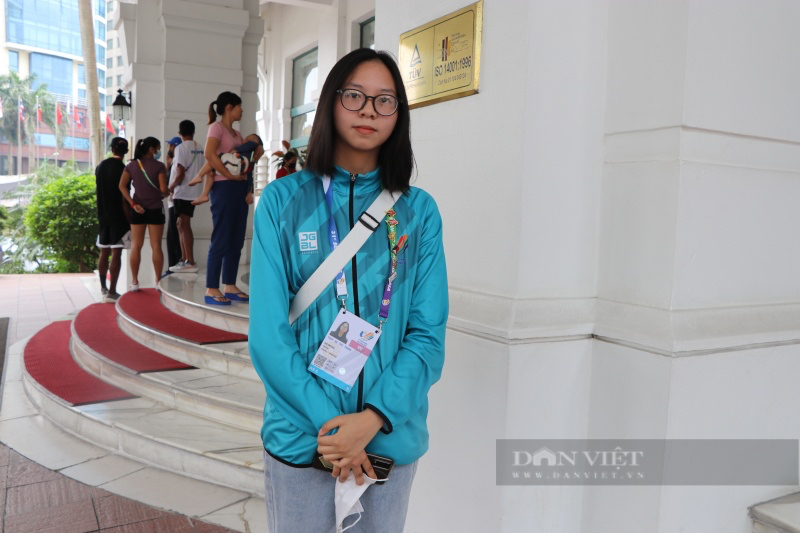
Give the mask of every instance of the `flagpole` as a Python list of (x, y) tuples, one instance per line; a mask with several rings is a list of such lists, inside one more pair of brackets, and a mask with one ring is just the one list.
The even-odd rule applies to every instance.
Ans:
[(55, 125), (55, 149), (54, 156), (56, 169), (58, 166), (58, 156), (59, 152), (58, 141), (58, 132), (60, 124), (60, 121), (58, 120), (59, 106), (58, 100), (54, 99), (55, 101), (55, 112), (56, 116)]
[(35, 141), (35, 135), (38, 134), (40, 127), (40, 118), (41, 110), (39, 102), (39, 98), (36, 94), (36, 111), (37, 115), (36, 126), (33, 139), (34, 151), (34, 167), (38, 166), (38, 148)]
[(73, 102), (72, 105), (71, 129), (72, 134), (71, 145), (72, 153), (72, 157), (73, 165), (75, 162), (75, 122), (74, 117), (75, 119), (76, 108), (77, 102)]
[(21, 153), (22, 152), (21, 145), (21, 138), (22, 106), (22, 102), (20, 97), (18, 97), (17, 113), (18, 121), (18, 134), (17, 139), (18, 143), (17, 158), (17, 166), (18, 186), (21, 181), (21, 168), (22, 164)]

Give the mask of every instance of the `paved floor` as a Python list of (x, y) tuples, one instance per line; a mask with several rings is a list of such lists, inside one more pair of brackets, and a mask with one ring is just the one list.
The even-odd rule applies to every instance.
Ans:
[[(117, 533), (186, 532), (222, 533), (230, 530), (142, 504), (78, 482), (31, 461), (0, 443), (0, 530), (6, 533), (37, 532), (79, 533), (100, 531)], [(32, 334), (53, 321), (97, 301), (99, 294), (99, 284), (93, 283), (88, 274), (46, 274), (42, 275), (0, 275), (0, 317), (9, 316), (8, 346)]]

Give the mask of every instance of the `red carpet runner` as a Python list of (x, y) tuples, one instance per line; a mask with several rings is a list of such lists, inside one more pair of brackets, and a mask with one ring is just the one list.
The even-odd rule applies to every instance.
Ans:
[(79, 405), (131, 398), (136, 397), (128, 392), (108, 384), (85, 371), (74, 361), (69, 350), (70, 330), (71, 321), (57, 321), (48, 325), (32, 337), (25, 347), (24, 357), (25, 367), (32, 378), (49, 391), (73, 405)]
[(75, 320), (75, 331), (78, 338), (91, 349), (104, 357), (138, 373), (171, 370), (188, 369), (193, 367), (165, 356), (135, 341), (126, 335), (119, 327), (117, 323), (117, 312), (115, 306), (107, 304), (98, 304), (89, 305), (79, 313)]
[(247, 341), (247, 336), (207, 326), (185, 318), (169, 310), (161, 304), (160, 294), (153, 289), (144, 289), (134, 292), (128, 292), (121, 297), (118, 304), (124, 313), (134, 320), (154, 330), (198, 344), (206, 344), (243, 341)]

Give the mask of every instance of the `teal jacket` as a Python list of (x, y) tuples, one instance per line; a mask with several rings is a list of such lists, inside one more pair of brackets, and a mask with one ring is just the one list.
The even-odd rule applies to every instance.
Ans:
[[(384, 425), (367, 447), (368, 452), (393, 458), (397, 464), (410, 464), (422, 456), (428, 449), (427, 411), (429, 389), (440, 377), (444, 360), (445, 327), (448, 315), (447, 281), (440, 212), (430, 194), (414, 187), (395, 203), (398, 236), (408, 235), (407, 244), (399, 256), (398, 274), (393, 284), (391, 306), (379, 340), (352, 390), (348, 393), (308, 372), (308, 367), (340, 308), (333, 282), (291, 327), (287, 319), (291, 299), (331, 251), (328, 236), (329, 209), (324, 197), (322, 180), (310, 171), (301, 171), (270, 184), (262, 193), (255, 215), (251, 265), (249, 350), (253, 363), (268, 392), (261, 435), (265, 449), (275, 458), (294, 465), (309, 465), (317, 449), (317, 433), (325, 422), (337, 416), (372, 409), (384, 419)], [(380, 303), (391, 266), (387, 228), (385, 219), (345, 269), (348, 288), (347, 309), (377, 326)], [(363, 175), (351, 175), (339, 167), (332, 177), (334, 216), (341, 241), (380, 192), (379, 170)]]

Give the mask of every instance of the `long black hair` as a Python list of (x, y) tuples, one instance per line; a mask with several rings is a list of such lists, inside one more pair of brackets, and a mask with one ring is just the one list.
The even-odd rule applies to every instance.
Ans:
[(218, 95), (217, 100), (210, 103), (208, 110), (209, 121), (208, 124), (215, 123), (217, 115), (223, 115), (226, 107), (230, 104), (234, 107), (242, 103), (240, 96), (230, 91), (224, 91)]
[(143, 158), (149, 149), (155, 147), (160, 147), (161, 144), (158, 138), (152, 137), (148, 137), (138, 140), (135, 147), (133, 159), (136, 160)]
[(378, 159), (382, 184), (388, 190), (405, 192), (409, 189), (411, 176), (414, 166), (414, 159), (410, 139), (410, 113), (405, 89), (401, 75), (396, 63), (389, 53), (365, 48), (353, 50), (335, 64), (323, 85), (309, 142), (307, 162), (305, 166), (320, 175), (332, 175), (334, 170), (334, 149), (336, 132), (334, 120), (334, 106), (341, 105), (337, 91), (342, 88), (359, 64), (376, 59), (385, 65), (393, 78), (397, 95), (400, 101), (397, 112), (397, 122), (391, 135), (380, 148)]

